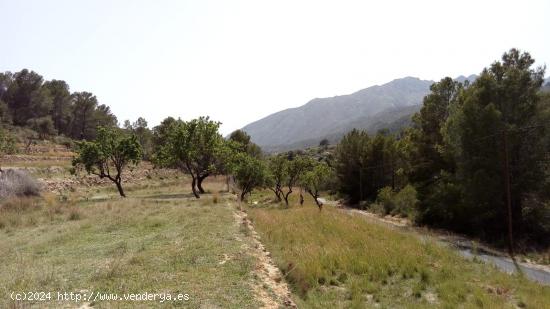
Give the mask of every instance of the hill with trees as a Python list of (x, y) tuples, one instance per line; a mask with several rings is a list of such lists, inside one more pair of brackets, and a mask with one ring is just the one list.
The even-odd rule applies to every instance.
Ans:
[[(410, 123), (410, 116), (418, 110), (424, 96), (429, 93), (429, 88), (433, 81), (419, 79), (415, 77), (404, 77), (379, 86), (373, 86), (348, 95), (337, 96), (329, 98), (317, 98), (300, 107), (284, 110), (273, 114), (245, 126), (243, 130), (249, 134), (254, 142), (269, 152), (283, 151), (313, 146), (318, 144), (321, 139), (326, 138), (332, 143), (339, 141), (344, 134), (355, 128), (375, 132), (379, 129), (386, 128), (398, 129)], [(467, 80), (471, 82), (475, 79), (475, 74), (467, 77), (461, 76), (456, 79), (462, 81)]]

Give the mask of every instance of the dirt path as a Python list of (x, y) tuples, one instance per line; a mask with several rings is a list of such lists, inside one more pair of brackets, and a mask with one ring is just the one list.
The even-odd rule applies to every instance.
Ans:
[(252, 240), (252, 248), (246, 244), (243, 244), (243, 249), (246, 249), (250, 254), (256, 258), (257, 262), (255, 266), (255, 273), (262, 284), (253, 286), (255, 292), (258, 298), (264, 305), (260, 308), (273, 309), (284, 307), (289, 308), (297, 308), (296, 304), (292, 301), (290, 290), (280, 271), (271, 258), (271, 253), (267, 251), (265, 247), (260, 241), (260, 237), (255, 230), (245, 211), (236, 209), (234, 213), (235, 218), (237, 223), (243, 227), (248, 235)]

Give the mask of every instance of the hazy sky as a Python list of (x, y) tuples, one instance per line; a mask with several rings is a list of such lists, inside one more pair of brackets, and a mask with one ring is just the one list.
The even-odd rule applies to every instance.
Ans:
[(345, 94), (406, 75), (435, 80), (443, 77), (477, 73), (513, 46), (528, 51), (536, 58), (539, 65), (550, 64), (550, 1), (322, 1), (318, 0), (183, 1), (52, 1), (0, 0), (0, 71), (16, 71), (27, 68), (37, 71), (47, 79), (62, 79), (68, 81), (72, 91), (89, 91), (97, 95), (100, 102), (110, 106), (120, 121), (144, 116), (153, 126), (169, 115), (186, 119), (206, 115), (223, 122), (222, 132), (227, 133), (278, 110), (303, 105), (312, 98)]

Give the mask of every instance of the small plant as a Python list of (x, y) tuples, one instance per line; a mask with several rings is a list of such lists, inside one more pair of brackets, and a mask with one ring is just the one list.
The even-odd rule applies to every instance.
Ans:
[(72, 221), (76, 221), (81, 219), (81, 214), (77, 209), (73, 208), (70, 212), (68, 218), (68, 220)]

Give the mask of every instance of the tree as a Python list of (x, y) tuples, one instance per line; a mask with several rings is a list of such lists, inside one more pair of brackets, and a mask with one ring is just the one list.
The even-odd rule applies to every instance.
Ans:
[(502, 56), (502, 60), (494, 63), (482, 72), (473, 84), (465, 91), (463, 104), (450, 115), (445, 129), (447, 142), (453, 147), (457, 162), (456, 175), (461, 181), (463, 196), (463, 206), (472, 212), (461, 225), (471, 231), (494, 237), (505, 233), (508, 220), (513, 222), (510, 230), (522, 233), (525, 227), (523, 217), (525, 200), (531, 193), (538, 192), (545, 182), (545, 159), (548, 149), (544, 144), (545, 138), (548, 134), (548, 122), (542, 124), (539, 114), (541, 102), (539, 91), (543, 82), (544, 68), (531, 68), (535, 61), (529, 54), (512, 48)]
[(141, 147), (135, 135), (127, 136), (122, 135), (119, 130), (112, 128), (106, 128), (102, 127), (98, 129), (98, 137), (93, 141), (84, 141), (79, 143), (77, 149), (77, 156), (73, 160), (73, 166), (83, 165), (88, 174), (98, 175), (101, 179), (106, 178), (115, 183), (121, 197), (126, 197), (122, 185), (122, 177), (124, 169), (130, 164), (135, 165), (141, 160)]
[(264, 162), (248, 154), (240, 152), (236, 154), (232, 161), (230, 170), (235, 180), (237, 186), (240, 190), (240, 200), (243, 201), (246, 195), (252, 192), (253, 189), (264, 186), (267, 178), (267, 170)]
[(340, 186), (340, 191), (349, 197), (351, 203), (355, 203), (366, 200), (375, 200), (378, 191), (383, 187), (390, 185), (395, 186), (397, 174), (400, 169), (401, 155), (394, 136), (385, 131), (378, 132), (374, 137), (370, 137), (367, 133), (362, 131), (353, 130), (345, 136), (336, 148), (335, 157), (335, 170)]
[(153, 135), (151, 131), (148, 127), (148, 123), (143, 117), (139, 117), (132, 125), (128, 120), (125, 121), (124, 128), (134, 133), (137, 137), (142, 147), (143, 151), (143, 155), (145, 159), (150, 158), (152, 151), (152, 141)]
[(366, 132), (353, 129), (352, 131), (345, 135), (336, 148), (335, 155), (335, 165), (336, 175), (339, 181), (339, 191), (349, 197), (351, 202), (353, 203), (361, 201), (365, 198), (364, 191), (365, 183), (364, 179), (365, 175), (364, 170), (365, 164), (364, 164), (368, 143), (370, 142), (370, 138)]
[(270, 190), (274, 192), (278, 202), (281, 202), (284, 194), (282, 189), (285, 181), (287, 177), (287, 168), (288, 160), (282, 155), (277, 155), (269, 158), (268, 161), (268, 177), (267, 184)]
[(325, 138), (320, 141), (319, 146), (325, 149), (329, 146), (329, 143), (328, 139)]
[(229, 140), (236, 142), (240, 146), (238, 150), (242, 152), (245, 152), (254, 157), (259, 158), (262, 156), (262, 151), (260, 147), (251, 141), (251, 137), (243, 130), (236, 130), (229, 135)]
[(92, 93), (86, 92), (77, 92), (72, 95), (72, 106), (71, 111), (72, 115), (71, 120), (71, 126), (70, 137), (77, 139), (89, 139), (93, 135), (92, 131), (96, 128), (92, 125), (93, 113), (98, 104), (97, 99)]
[[(5, 154), (12, 154), (16, 152), (16, 143), (14, 138), (0, 126), (0, 162), (1, 160)], [(0, 167), (0, 172), (2, 172), (1, 165)]]
[(51, 117), (50, 116), (47, 116), (43, 117), (30, 119), (28, 120), (27, 125), (32, 129), (38, 133), (40, 139), (45, 139), (52, 135), (55, 135), (57, 132), (54, 127), (54, 123)]
[(311, 169), (306, 172), (302, 178), (301, 182), (306, 191), (310, 194), (319, 208), (319, 210), (322, 210), (322, 203), (318, 200), (320, 191), (326, 189), (331, 179), (332, 175), (332, 171), (328, 164), (324, 162), (316, 162)]
[(0, 73), (0, 123), (5, 124), (11, 124), (12, 122), (11, 117), (11, 113), (9, 107), (7, 103), (8, 99), (8, 90), (13, 80), (13, 74), (10, 72), (6, 72), (4, 73)]
[(42, 87), (44, 78), (35, 72), (25, 69), (14, 74), (4, 96), (7, 104), (11, 111), (11, 118), (14, 124), (20, 126), (26, 125), (28, 120), (32, 118), (39, 118), (47, 115), (51, 109), (52, 102), (47, 89)]
[(218, 132), (219, 122), (212, 121), (207, 117), (201, 117), (187, 122), (179, 121), (170, 126), (166, 138), (166, 143), (161, 148), (156, 157), (158, 162), (163, 166), (176, 167), (185, 173), (189, 173), (192, 178), (192, 191), (196, 198), (200, 198), (199, 193), (205, 192), (202, 186), (202, 181), (207, 177), (216, 171), (216, 163), (219, 161), (217, 156), (220, 148), (223, 144), (223, 139)]
[(46, 81), (43, 86), (47, 91), (52, 100), (52, 104), (50, 114), (51, 118), (53, 121), (53, 126), (58, 132), (66, 134), (68, 133), (68, 128), (70, 113), (71, 95), (69, 89), (69, 85), (65, 81), (59, 80), (53, 80), (49, 81)]
[(456, 218), (458, 214), (451, 216), (447, 210), (452, 208), (441, 207), (442, 204), (451, 204), (456, 205), (460, 203), (460, 193), (455, 176), (456, 165), (454, 151), (445, 139), (447, 135), (445, 131), (446, 124), (450, 114), (461, 108), (463, 99), (464, 85), (455, 81), (449, 76), (430, 86), (431, 92), (424, 98), (421, 110), (413, 116), (413, 128), (407, 132), (407, 137), (410, 141), (411, 146), (409, 150), (410, 168), (408, 172), (409, 179), (414, 185), (420, 198), (418, 220), (422, 223), (449, 225), (448, 219), (452, 217)]
[(117, 125), (117, 120), (110, 110), (109, 106), (103, 105), (99, 105), (96, 96), (88, 92), (77, 92), (72, 95), (70, 134), (71, 138), (90, 140), (96, 137), (96, 127), (113, 127)]
[(287, 207), (289, 206), (289, 200), (288, 202), (289, 195), (293, 192), (293, 188), (298, 184), (303, 172), (310, 166), (310, 161), (306, 157), (299, 155), (301, 156), (296, 156), (285, 165), (286, 173), (285, 185), (287, 188), (287, 192), (282, 193)]
[(175, 123), (180, 122), (182, 121), (180, 120), (176, 120), (175, 118), (171, 117), (167, 117), (158, 125), (153, 128), (153, 135), (152, 139), (154, 148), (157, 149), (161, 148), (167, 142), (169, 131), (170, 133), (171, 128)]

